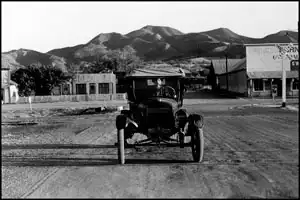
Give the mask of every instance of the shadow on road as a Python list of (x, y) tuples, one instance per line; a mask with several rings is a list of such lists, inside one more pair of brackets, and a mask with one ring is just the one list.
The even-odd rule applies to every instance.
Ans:
[(1, 146), (2, 150), (9, 150), (34, 149), (80, 149), (99, 148), (116, 148), (116, 146), (112, 145), (104, 145), (86, 144), (12, 144), (8, 145), (2, 144)]
[[(90, 157), (87, 155), (79, 158), (77, 157), (68, 157), (67, 155), (61, 156), (63, 155), (47, 156), (42, 155), (30, 156), (6, 156), (2, 154), (2, 166), (34, 166), (38, 167), (53, 166), (59, 167), (60, 166), (95, 166), (114, 165), (118, 165), (118, 161), (117, 158), (101, 158), (99, 154), (100, 158)], [(82, 144), (25, 144), (18, 145), (14, 144), (12, 145), (2, 145), (2, 151), (32, 149), (51, 149), (55, 150), (60, 149), (90, 149), (95, 148), (102, 149), (113, 148), (117, 147), (113, 145), (104, 145)], [(186, 163), (191, 163), (191, 160), (157, 159), (145, 159), (141, 158), (137, 159), (130, 158), (126, 159), (126, 164), (133, 165), (138, 164), (136, 165), (145, 164), (147, 165), (152, 164), (163, 164)], [(117, 154), (114, 155), (117, 157)]]
[[(30, 158), (18, 159), (18, 160), (14, 158), (3, 158), (2, 161), (2, 166), (16, 166), (23, 167), (28, 166), (43, 167), (48, 166), (52, 167), (75, 166), (100, 166), (115, 165), (119, 165), (118, 161), (117, 159), (109, 158), (65, 158), (67, 157), (61, 158), (53, 158), (49, 157), (47, 158), (38, 158), (34, 159)], [(151, 159), (126, 159), (126, 165), (145, 165), (156, 164), (154, 165), (161, 164), (179, 164), (192, 163), (192, 161), (186, 160), (173, 160)]]

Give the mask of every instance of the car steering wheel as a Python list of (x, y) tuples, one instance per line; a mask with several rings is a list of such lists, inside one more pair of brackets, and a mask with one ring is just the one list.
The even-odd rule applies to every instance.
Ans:
[(163, 86), (159, 89), (158, 94), (164, 97), (165, 95), (165, 97), (176, 98), (176, 94), (175, 89), (169, 86)]

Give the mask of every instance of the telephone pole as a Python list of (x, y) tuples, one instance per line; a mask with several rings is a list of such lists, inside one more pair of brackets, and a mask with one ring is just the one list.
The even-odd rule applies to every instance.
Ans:
[(7, 82), (8, 86), (8, 95), (9, 103), (11, 103), (11, 95), (10, 82), (10, 67), (8, 70), (8, 76), (7, 80), (8, 84)]
[(229, 87), (228, 76), (228, 55), (226, 52), (225, 56), (226, 60), (226, 85), (227, 91), (229, 91)]
[(228, 72), (228, 53), (230, 46), (230, 42), (228, 45), (227, 43), (227, 48), (225, 54), (226, 68), (226, 88), (229, 93), (229, 87)]

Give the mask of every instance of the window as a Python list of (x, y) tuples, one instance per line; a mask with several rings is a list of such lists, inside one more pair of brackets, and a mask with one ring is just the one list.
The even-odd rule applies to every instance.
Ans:
[(263, 91), (263, 80), (261, 79), (254, 79), (254, 91)]
[(76, 84), (76, 94), (86, 94), (86, 84)]
[(297, 60), (292, 60), (291, 63), (291, 71), (298, 71), (299, 67), (299, 61)]
[(292, 85), (292, 90), (298, 90), (299, 88), (299, 80), (295, 80), (295, 78)]
[(89, 86), (89, 94), (96, 94), (96, 84), (94, 83), (90, 83)]
[(269, 90), (267, 91), (271, 90), (271, 80), (269, 79), (267, 80), (265, 80), (265, 90)]
[(100, 83), (98, 84), (99, 94), (109, 94), (109, 83)]

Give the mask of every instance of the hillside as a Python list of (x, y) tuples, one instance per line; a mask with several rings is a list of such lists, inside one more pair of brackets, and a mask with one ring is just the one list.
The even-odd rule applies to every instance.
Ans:
[(183, 33), (176, 29), (170, 27), (162, 26), (154, 26), (148, 25), (138, 30), (133, 31), (127, 34), (126, 35), (126, 36), (131, 38), (142, 37), (145, 35), (153, 35), (157, 37), (163, 38), (178, 35), (183, 35)]
[[(93, 38), (85, 44), (76, 45), (76, 46), (50, 50), (50, 51), (44, 54), (36, 51), (21, 49), (8, 52), (2, 54), (2, 67), (8, 66), (14, 68), (27, 65), (35, 62), (39, 62), (43, 64), (53, 64), (63, 68), (65, 63), (76, 63), (93, 61), (99, 56), (107, 54), (116, 49), (121, 49), (127, 46), (134, 49), (137, 55), (145, 61), (152, 60), (168, 60), (176, 58), (199, 56), (211, 57), (218, 56), (224, 56), (226, 51), (232, 57), (241, 57), (245, 56), (245, 48), (242, 44), (261, 43), (279, 43), (298, 42), (298, 32), (286, 31), (280, 31), (276, 33), (268, 35), (262, 38), (252, 38), (240, 35), (227, 28), (220, 28), (202, 32), (194, 33), (184, 33), (174, 28), (163, 26), (154, 26), (148, 25), (123, 35), (115, 32), (109, 33), (101, 33)], [(226, 46), (231, 43), (230, 47)]]
[(1, 63), (1, 67), (4, 68), (10, 68), (12, 71), (21, 67), (29, 66), (30, 64), (34, 64), (39, 63), (44, 65), (48, 65), (55, 66), (62, 69), (64, 71), (66, 71), (66, 63), (65, 59), (57, 56), (46, 53), (42, 53), (32, 50), (24, 49), (20, 49), (18, 50), (14, 50), (4, 53), (2, 53), (1, 58), (2, 62)]
[[(124, 35), (115, 32), (111, 33), (100, 34), (84, 45), (74, 51), (70, 51), (67, 58), (63, 55), (66, 53), (60, 53), (59, 50), (53, 50), (48, 52), (61, 57), (65, 57), (67, 60), (79, 58), (87, 61), (98, 55), (104, 55), (110, 50), (117, 49), (121, 49), (128, 45), (135, 49), (138, 56), (145, 60), (162, 60), (190, 56), (222, 56), (226, 50), (229, 55), (242, 57), (245, 56), (245, 49), (241, 44), (252, 43), (262, 43), (295, 42), (298, 38), (297, 32), (288, 32), (293, 38), (281, 34), (281, 32), (269, 35), (263, 38), (252, 38), (240, 35), (226, 28), (222, 28), (196, 33), (187, 33), (185, 34), (178, 30), (170, 27), (160, 26), (154, 26), (148, 25)], [(227, 48), (226, 44), (231, 44), (231, 48)]]

